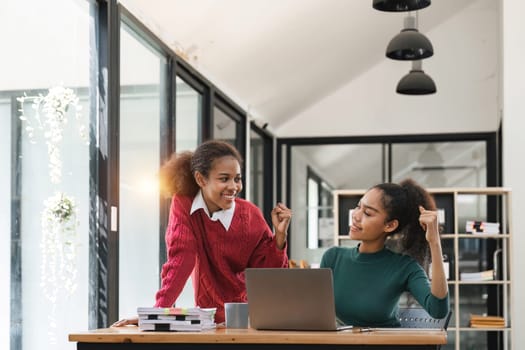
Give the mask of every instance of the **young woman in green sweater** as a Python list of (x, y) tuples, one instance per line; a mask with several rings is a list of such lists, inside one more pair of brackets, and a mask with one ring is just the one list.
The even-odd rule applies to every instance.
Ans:
[[(356, 248), (333, 247), (326, 251), (322, 258), (321, 267), (329, 267), (333, 270), (336, 311), (338, 318), (347, 324), (358, 326), (393, 327), (400, 325), (396, 315), (400, 298), (404, 291), (409, 291), (422, 307), (434, 318), (442, 318), (449, 312), (448, 289), (444, 269), (435, 202), (429, 193), (412, 180), (405, 180), (399, 184), (387, 183), (376, 185), (367, 191), (352, 213), (352, 221), (349, 232), (351, 239), (361, 241)], [(401, 238), (401, 253), (395, 252), (385, 246), (387, 238), (394, 234)], [(432, 280), (430, 281), (423, 267), (427, 261), (430, 254)]]

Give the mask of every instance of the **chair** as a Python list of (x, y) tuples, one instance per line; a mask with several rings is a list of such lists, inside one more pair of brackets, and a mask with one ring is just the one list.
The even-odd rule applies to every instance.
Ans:
[(438, 319), (432, 317), (427, 313), (425, 309), (419, 307), (417, 308), (400, 308), (398, 312), (398, 317), (400, 324), (402, 328), (437, 328), (445, 330), (447, 329), (448, 325), (452, 313), (450, 310), (444, 318)]

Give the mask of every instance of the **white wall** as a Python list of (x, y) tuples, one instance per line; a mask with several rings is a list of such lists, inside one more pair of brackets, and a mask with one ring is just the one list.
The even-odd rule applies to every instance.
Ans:
[[(90, 21), (87, 1), (80, 0), (57, 0), (49, 1), (27, 0), (22, 2), (15, 0), (3, 0), (0, 15), (0, 26), (7, 32), (8, 28), (17, 28), (12, 34), (3, 36), (3, 45), (8, 53), (2, 56), (2, 62), (0, 66), (0, 90), (46, 89), (55, 85), (63, 85), (69, 87), (89, 86), (88, 77), (90, 56), (85, 54), (90, 32), (86, 23)], [(128, 35), (123, 35), (121, 39), (125, 45), (137, 53), (130, 62), (129, 57), (121, 62), (122, 76), (122, 85), (157, 83), (155, 79), (148, 74), (148, 70), (138, 70), (134, 68), (138, 62), (143, 62), (148, 59), (148, 54), (142, 50), (137, 42), (130, 39)], [(61, 20), (51, 20), (59, 16)], [(80, 71), (78, 67), (85, 67)]]
[[(47, 1), (29, 0), (20, 1), (14, 0), (3, 0), (0, 15), (0, 25), (4, 33), (11, 33), (2, 37), (2, 44), (4, 52), (0, 66), (0, 90), (37, 89), (45, 89), (55, 85), (62, 85), (70, 87), (88, 86), (89, 55), (86, 54), (85, 46), (89, 38), (89, 28), (87, 24), (89, 20), (88, 2), (84, 1), (58, 0)], [(78, 67), (86, 67), (83, 72)]]
[[(396, 61), (385, 58), (361, 74), (301, 112), (286, 120), (275, 132), (279, 136), (293, 137), (404, 134), (419, 134), (457, 132), (479, 132), (496, 131), (499, 126), (499, 75), (500, 20), (497, 8), (499, 2), (492, 0), (482, 0), (474, 2), (466, 9), (457, 13), (425, 33), (434, 45), (435, 55), (423, 61), (423, 70), (435, 80), (437, 87), (437, 94), (422, 96), (403, 96), (394, 91), (400, 78), (409, 72), (410, 66), (408, 62)], [(425, 26), (424, 17), (420, 21), (420, 26)]]
[(525, 69), (524, 65), (525, 59), (525, 23), (522, 18), (525, 13), (525, 2), (521, 0), (505, 0), (503, 4), (503, 110), (503, 184), (513, 189), (513, 197), (512, 209), (514, 224), (513, 241), (511, 245), (512, 259), (511, 271), (513, 282), (513, 291), (512, 325), (514, 330), (513, 335), (513, 349), (522, 349), (525, 345), (525, 298), (525, 279), (519, 269), (525, 266), (525, 256), (522, 251), (525, 246), (525, 236), (520, 219), (525, 209), (525, 184), (524, 180), (525, 168), (523, 132), (525, 128)]

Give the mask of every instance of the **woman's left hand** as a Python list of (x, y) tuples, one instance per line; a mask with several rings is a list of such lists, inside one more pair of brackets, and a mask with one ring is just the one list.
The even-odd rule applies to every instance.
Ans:
[(427, 242), (431, 243), (435, 243), (440, 241), (438, 224), (438, 216), (437, 211), (426, 210), (423, 206), (419, 206), (420, 214), (419, 221), (422, 227), (426, 232), (426, 238)]
[(437, 211), (426, 210), (423, 206), (419, 206), (420, 214), (419, 220), (420, 224), (426, 232), (425, 236), (430, 248), (431, 260), (432, 261), (431, 268), (432, 277), (431, 284), (431, 291), (433, 295), (439, 298), (444, 298), (448, 292), (448, 287), (444, 268), (442, 251), (441, 247), (438, 222), (438, 216)]
[(127, 318), (117, 321), (110, 326), (112, 327), (120, 327), (128, 325), (138, 325), (138, 318), (136, 315), (135, 317)]
[(287, 232), (292, 215), (292, 211), (288, 207), (282, 203), (278, 203), (273, 209), (271, 213), (272, 221), (275, 231), (277, 247), (280, 249), (283, 249), (286, 241)]

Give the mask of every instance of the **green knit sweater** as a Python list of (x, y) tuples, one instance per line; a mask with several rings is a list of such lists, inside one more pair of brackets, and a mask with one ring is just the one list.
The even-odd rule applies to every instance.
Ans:
[(399, 325), (396, 315), (401, 294), (406, 291), (410, 292), (420, 304), (433, 318), (443, 318), (449, 311), (449, 301), (448, 294), (443, 300), (431, 295), (430, 283), (425, 272), (419, 264), (411, 257), (393, 252), (387, 248), (375, 253), (359, 253), (358, 248), (332, 247), (325, 252), (321, 261), (321, 267), (331, 268), (333, 272), (336, 310), (338, 318), (347, 324), (356, 326), (395, 327)]

